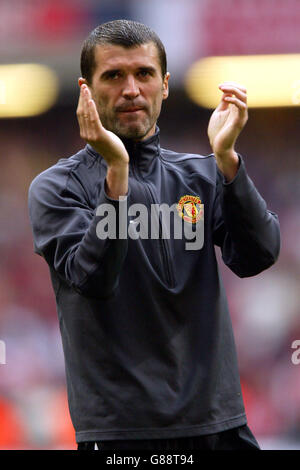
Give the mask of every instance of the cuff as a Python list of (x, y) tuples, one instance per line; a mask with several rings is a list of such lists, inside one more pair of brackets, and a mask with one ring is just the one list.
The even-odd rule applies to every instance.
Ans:
[[(111, 202), (116, 204), (117, 203), (127, 200), (129, 196), (131, 191), (130, 186), (128, 187), (128, 191), (126, 195), (120, 196), (119, 199), (114, 199), (108, 196), (106, 190), (107, 186), (106, 179), (104, 180), (103, 193), (105, 201), (101, 201), (102, 203), (105, 202)], [(101, 199), (103, 199), (102, 197)]]
[(246, 174), (246, 170), (244, 161), (241, 155), (239, 154), (237, 154), (239, 159), (239, 166), (236, 174), (232, 180), (228, 182), (226, 180), (224, 176), (220, 170), (218, 170), (221, 176), (222, 180), (223, 186), (229, 186), (236, 183), (239, 179), (243, 178), (243, 176), (241, 176)]

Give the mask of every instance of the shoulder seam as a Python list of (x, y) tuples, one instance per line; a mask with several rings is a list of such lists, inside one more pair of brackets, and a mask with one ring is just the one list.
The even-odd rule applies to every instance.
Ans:
[(178, 160), (175, 162), (180, 163), (181, 163), (187, 160), (192, 159), (198, 159), (196, 158), (203, 160), (213, 157), (215, 155), (212, 153), (210, 154), (205, 156), (198, 154), (187, 153), (187, 154), (176, 152), (169, 150), (161, 148), (161, 150), (160, 154), (161, 158), (171, 163), (172, 163), (172, 160), (169, 160), (164, 154), (163, 156), (163, 152), (171, 152), (176, 155), (181, 155), (183, 156), (181, 160)]
[[(161, 152), (159, 155), (162, 162), (163, 163), (182, 163), (190, 159), (197, 159), (197, 154), (188, 154), (186, 155), (191, 155), (191, 158), (187, 158), (180, 161), (176, 161), (174, 162), (163, 157)], [(194, 172), (190, 174), (193, 175), (193, 174), (197, 175), (200, 178), (204, 180), (208, 183), (212, 185), (212, 186), (216, 186), (216, 181), (213, 181), (215, 180), (209, 178), (202, 174), (197, 172)], [(210, 158), (215, 155), (211, 154), (210, 155), (202, 157), (201, 159), (203, 160), (204, 159)], [(174, 172), (175, 171), (178, 172), (180, 171), (175, 168)], [(174, 152), (175, 154), (177, 153), (175, 152)]]

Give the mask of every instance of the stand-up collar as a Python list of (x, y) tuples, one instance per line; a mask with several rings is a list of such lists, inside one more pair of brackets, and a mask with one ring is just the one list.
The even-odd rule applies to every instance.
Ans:
[[(153, 161), (160, 153), (160, 129), (156, 126), (155, 134), (148, 138), (142, 141), (137, 142), (131, 139), (122, 139), (122, 140), (129, 155), (130, 165), (131, 172), (133, 168), (137, 169), (142, 172), (147, 173), (150, 168)], [(88, 144), (87, 146), (90, 152), (91, 152), (95, 155), (99, 156), (92, 147)]]
[(154, 159), (159, 155), (160, 151), (160, 129), (156, 126), (155, 134), (145, 140), (136, 142), (130, 139), (123, 139), (123, 142), (127, 151), (129, 155), (131, 169), (133, 167), (137, 168), (142, 172), (147, 172), (151, 165)]

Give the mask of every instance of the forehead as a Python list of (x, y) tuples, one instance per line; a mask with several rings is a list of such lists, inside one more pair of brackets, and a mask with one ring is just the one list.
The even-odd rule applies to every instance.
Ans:
[(97, 45), (94, 52), (95, 56), (96, 72), (102, 72), (109, 69), (132, 68), (145, 67), (150, 66), (158, 69), (160, 68), (160, 64), (157, 47), (152, 41), (151, 42), (134, 47), (126, 48), (122, 46), (109, 44), (101, 45)]

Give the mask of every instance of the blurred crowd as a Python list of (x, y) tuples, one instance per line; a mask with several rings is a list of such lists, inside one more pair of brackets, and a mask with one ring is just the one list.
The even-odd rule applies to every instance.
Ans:
[[(75, 114), (76, 96), (72, 105), (56, 108), (41, 117), (13, 120), (1, 120), (0, 125), (1, 159), (0, 186), (0, 210), (1, 216), (0, 249), (0, 338), (6, 345), (6, 364), (0, 364), (0, 449), (76, 449), (75, 437), (67, 406), (63, 355), (55, 304), (48, 269), (44, 260), (34, 253), (27, 207), (27, 193), (30, 182), (39, 173), (53, 164), (60, 158), (72, 155), (85, 145), (80, 139)], [(279, 215), (282, 238), (281, 254), (278, 263), (267, 271), (253, 278), (239, 279), (223, 264), (219, 250), (217, 254), (227, 293), (237, 346), (242, 386), (249, 425), (258, 439), (273, 437), (291, 440), (300, 444), (300, 366), (292, 363), (292, 342), (300, 338), (300, 298), (299, 294), (300, 264), (299, 230), (300, 226), (299, 147), (296, 130), (300, 120), (300, 109), (274, 109), (269, 111), (251, 110), (248, 123), (240, 138), (238, 151), (244, 156), (249, 173), (271, 210)], [(191, 104), (182, 94), (174, 92), (165, 106), (159, 124), (161, 131), (161, 146), (175, 150), (206, 154), (210, 153), (206, 132), (209, 113)]]

